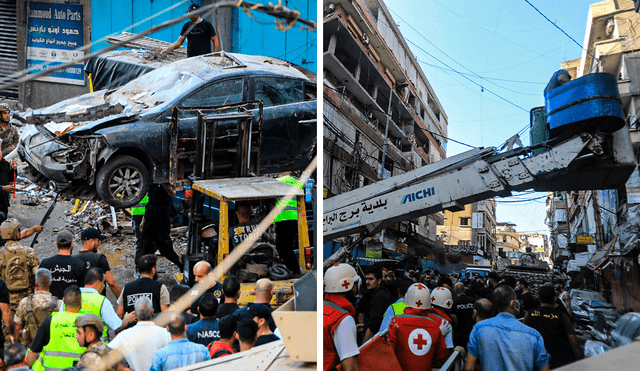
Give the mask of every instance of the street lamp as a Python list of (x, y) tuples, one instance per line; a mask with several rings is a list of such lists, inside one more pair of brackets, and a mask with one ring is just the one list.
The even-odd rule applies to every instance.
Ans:
[(385, 131), (385, 136), (381, 164), (378, 176), (379, 176), (379, 179), (382, 179), (384, 171), (384, 167), (386, 154), (386, 150), (388, 138), (388, 133), (389, 123), (391, 115), (391, 107), (393, 95), (393, 90), (397, 88), (404, 88), (408, 86), (407, 82), (401, 84), (391, 86), (386, 122)]

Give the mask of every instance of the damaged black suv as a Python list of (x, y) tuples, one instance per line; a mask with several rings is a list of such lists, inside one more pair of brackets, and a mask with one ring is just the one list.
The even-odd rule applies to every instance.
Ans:
[(295, 66), (275, 58), (234, 54), (221, 52), (182, 60), (147, 73), (114, 90), (103, 90), (63, 101), (47, 108), (19, 114), (19, 119), (27, 125), (23, 128), (18, 147), (18, 153), (27, 164), (26, 176), (38, 184), (76, 197), (89, 198), (100, 198), (112, 206), (122, 208), (133, 206), (143, 199), (150, 183), (167, 183), (169, 179), (169, 128), (173, 108), (214, 107), (261, 100), (264, 104), (260, 169), (263, 174), (304, 168), (312, 158), (316, 143), (316, 82), (311, 80)]

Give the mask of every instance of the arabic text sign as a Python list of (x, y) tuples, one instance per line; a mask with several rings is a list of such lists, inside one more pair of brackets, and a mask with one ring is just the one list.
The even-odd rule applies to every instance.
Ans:
[(592, 236), (590, 235), (576, 235), (576, 240), (577, 244), (591, 245), (594, 244), (594, 241)]
[[(28, 17), (27, 50), (27, 66), (30, 70), (29, 74), (35, 74), (52, 67), (71, 62), (84, 56), (83, 52), (76, 50), (84, 45), (83, 38), (83, 6), (75, 4), (39, 3), (26, 1), (25, 5)], [(53, 82), (80, 85), (84, 85), (83, 63), (79, 63), (63, 70), (55, 72), (45, 77), (39, 78), (39, 80)]]
[(342, 229), (351, 226), (360, 224), (362, 215), (366, 213), (370, 214), (384, 210), (386, 210), (388, 201), (386, 198), (379, 198), (369, 201), (364, 201), (358, 204), (356, 204), (339, 212), (325, 213), (323, 219), (324, 227), (324, 231), (330, 230), (332, 231)]

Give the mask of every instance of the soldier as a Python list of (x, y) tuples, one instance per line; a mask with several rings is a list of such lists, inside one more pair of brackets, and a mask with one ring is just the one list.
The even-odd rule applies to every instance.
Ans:
[(10, 110), (9, 106), (5, 103), (0, 103), (0, 138), (2, 141), (2, 149), (3, 157), (11, 152), (15, 149), (18, 142), (19, 138), (17, 130), (10, 122)]
[(53, 312), (58, 312), (62, 303), (59, 299), (54, 296), (48, 291), (51, 283), (51, 274), (49, 270), (45, 268), (38, 268), (35, 274), (35, 288), (34, 293), (22, 299), (18, 306), (14, 317), (15, 325), (14, 333), (15, 339), (20, 341), (24, 346), (29, 346), (42, 322)]
[[(92, 368), (99, 365), (102, 360), (111, 350), (101, 340), (101, 336), (104, 326), (99, 317), (93, 314), (85, 314), (76, 318), (75, 325), (77, 329), (75, 337), (78, 343), (82, 347), (86, 347), (85, 351), (80, 358), (77, 366), (84, 367), (88, 367)], [(116, 363), (106, 368), (100, 368), (105, 371), (115, 371), (123, 369), (120, 363)]]
[(17, 130), (10, 122), (10, 107), (5, 103), (0, 103), (0, 141), (1, 145), (0, 150), (2, 159), (0, 159), (0, 184), (2, 191), (0, 194), (0, 222), (6, 221), (8, 213), (8, 209), (10, 202), (9, 193), (14, 193), (13, 181), (15, 173), (15, 167), (3, 158), (15, 149), (19, 139)]
[(15, 314), (18, 305), (22, 299), (29, 295), (33, 294), (33, 290), (35, 279), (35, 275), (39, 265), (39, 260), (33, 248), (23, 246), (16, 241), (27, 237), (37, 232), (41, 232), (43, 227), (39, 225), (27, 229), (21, 232), (20, 227), (20, 223), (15, 219), (11, 221), (3, 223), (0, 229), (0, 237), (7, 242), (0, 250), (0, 276), (5, 282), (9, 291), (10, 305), (12, 315)]

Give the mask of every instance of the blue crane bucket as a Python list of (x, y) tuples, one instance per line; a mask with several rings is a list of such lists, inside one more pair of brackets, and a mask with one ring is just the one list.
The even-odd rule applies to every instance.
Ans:
[(622, 128), (625, 124), (624, 116), (616, 79), (614, 75), (607, 73), (592, 73), (566, 83), (545, 93), (545, 103), (546, 121), (549, 126), (550, 138), (554, 138), (565, 132), (588, 131), (599, 130), (605, 132), (613, 132)]

